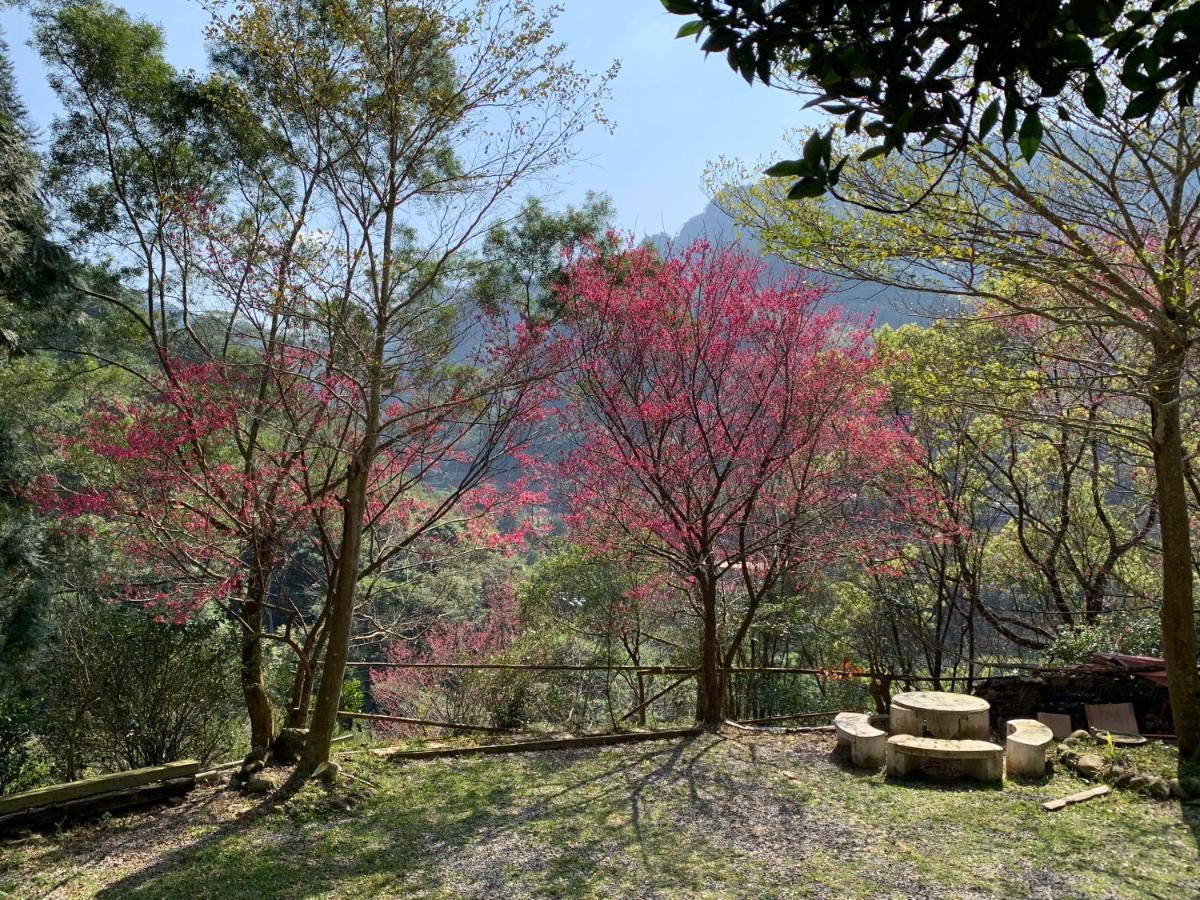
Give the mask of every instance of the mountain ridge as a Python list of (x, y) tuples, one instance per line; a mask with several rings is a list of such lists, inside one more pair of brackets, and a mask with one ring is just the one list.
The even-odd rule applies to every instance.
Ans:
[[(888, 325), (894, 327), (928, 319), (914, 312), (915, 304), (908, 292), (870, 282), (836, 278), (825, 273), (814, 272), (815, 279), (825, 282), (829, 288), (824, 301), (838, 304), (855, 316), (872, 316), (876, 326)], [(663, 231), (645, 236), (642, 241), (664, 254), (672, 249), (685, 247), (699, 239), (705, 239), (716, 246), (737, 245), (755, 254), (763, 255), (761, 243), (751, 234), (739, 230), (733, 218), (711, 200), (703, 211), (687, 220), (673, 237)], [(796, 270), (793, 265), (776, 256), (764, 255), (769, 277), (781, 277)]]

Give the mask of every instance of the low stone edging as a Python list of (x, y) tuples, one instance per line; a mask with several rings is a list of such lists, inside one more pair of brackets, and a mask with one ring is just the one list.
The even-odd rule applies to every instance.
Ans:
[(1074, 732), (1057, 747), (1056, 761), (1088, 781), (1104, 781), (1118, 788), (1139, 793), (1154, 799), (1163, 801), (1171, 799), (1187, 800), (1200, 798), (1200, 778), (1167, 778), (1138, 771), (1106, 759), (1102, 753), (1091, 750), (1089, 744), (1099, 749), (1099, 742), (1086, 731), (1079, 730)]

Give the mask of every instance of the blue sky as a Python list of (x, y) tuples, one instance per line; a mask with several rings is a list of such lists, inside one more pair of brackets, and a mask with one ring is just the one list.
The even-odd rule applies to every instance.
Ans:
[[(672, 39), (683, 19), (665, 13), (658, 0), (561, 0), (565, 6), (556, 34), (583, 68), (603, 71), (615, 57), (623, 62), (609, 109), (617, 127), (612, 135), (596, 130), (582, 137), (579, 149), (584, 160), (564, 175), (562, 201), (577, 200), (588, 188), (608, 192), (615, 202), (620, 227), (640, 233), (675, 232), (683, 222), (703, 209), (706, 199), (701, 182), (705, 165), (723, 155), (753, 161), (781, 148), (783, 132), (804, 122), (798, 98), (760, 86), (748, 87), (719, 56), (705, 57), (691, 39)], [(164, 27), (171, 61), (180, 68), (204, 67), (203, 33), (206, 15), (198, 3), (187, 0), (127, 0), (119, 5)], [(58, 107), (36, 54), (28, 47), (28, 15), (17, 9), (0, 9), (0, 28), (10, 46), (20, 90), (36, 124), (45, 129)]]

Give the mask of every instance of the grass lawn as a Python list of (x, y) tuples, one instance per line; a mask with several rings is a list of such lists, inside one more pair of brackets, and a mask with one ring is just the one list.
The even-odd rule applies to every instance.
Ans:
[(390, 897), (1117, 897), (1200, 898), (1200, 806), (1150, 800), (1123, 791), (1049, 815), (1039, 803), (1083, 789), (1085, 783), (1061, 773), (1034, 784), (1006, 783), (1002, 789), (921, 781), (897, 783), (844, 767), (832, 758), (832, 736), (733, 733), (610, 748), (407, 763), (389, 762), (366, 755), (342, 756), (343, 771), (355, 778), (331, 789), (311, 785), (285, 801), (262, 801), (213, 787), (195, 791), (184, 804), (0, 847), (0, 897), (91, 896), (131, 898)]

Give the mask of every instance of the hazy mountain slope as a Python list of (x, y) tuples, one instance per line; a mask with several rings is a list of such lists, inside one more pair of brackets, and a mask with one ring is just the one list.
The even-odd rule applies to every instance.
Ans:
[[(897, 289), (859, 281), (831, 278), (814, 272), (813, 280), (824, 280), (830, 284), (829, 302), (836, 302), (857, 315), (874, 315), (877, 324), (897, 325), (922, 319), (917, 313), (921, 301)], [(685, 222), (676, 235), (672, 236), (662, 232), (645, 237), (646, 241), (663, 253), (672, 247), (684, 247), (701, 237), (717, 245), (737, 243), (756, 253), (761, 251), (761, 246), (754, 236), (744, 232), (739, 235), (733, 219), (711, 201), (703, 211)], [(777, 257), (769, 256), (766, 260), (769, 273), (781, 275), (791, 270), (792, 266)]]

